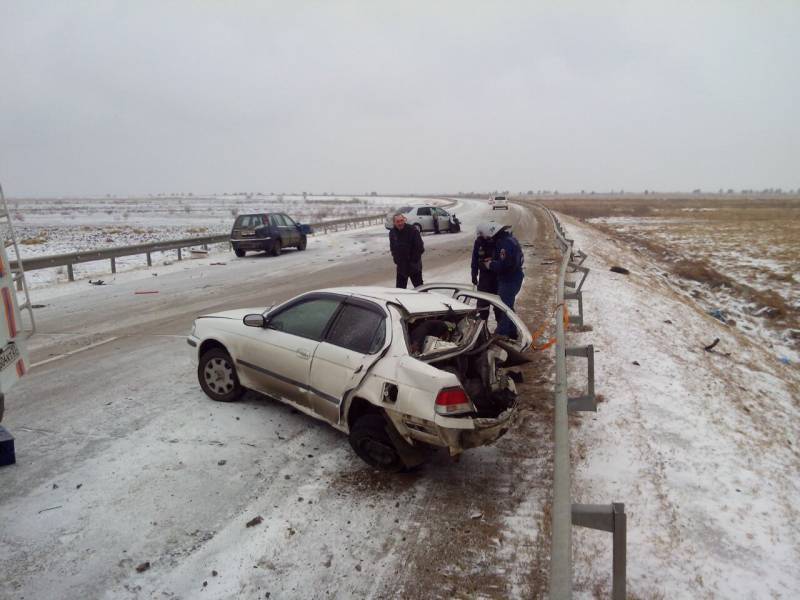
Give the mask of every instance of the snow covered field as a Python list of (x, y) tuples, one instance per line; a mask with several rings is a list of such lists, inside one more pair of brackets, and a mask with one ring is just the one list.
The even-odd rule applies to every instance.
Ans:
[[(387, 213), (403, 205), (446, 202), (439, 198), (384, 196), (312, 196), (236, 194), (229, 195), (129, 198), (9, 199), (8, 203), (23, 258), (198, 236), (229, 233), (236, 215), (254, 212), (282, 211), (301, 222), (307, 223)], [(34, 288), (67, 281), (66, 268), (61, 267), (28, 272), (29, 285)], [(75, 265), (74, 270), (76, 278), (109, 278), (110, 267), (108, 260)], [(117, 258), (118, 272), (147, 265), (145, 255)], [(176, 250), (152, 255), (157, 264), (176, 261)], [(228, 243), (211, 246), (211, 252), (216, 255), (229, 252)]]
[[(800, 598), (800, 508), (800, 458), (798, 428), (800, 420), (800, 376), (795, 365), (783, 365), (775, 351), (756, 336), (724, 324), (709, 315), (679, 287), (662, 275), (650, 259), (571, 217), (561, 217), (569, 236), (590, 256), (585, 264), (592, 269), (584, 289), (585, 316), (593, 331), (568, 333), (569, 344), (595, 344), (597, 391), (603, 398), (596, 413), (582, 413), (573, 426), (574, 502), (625, 502), (628, 515), (628, 588), (631, 598)], [(577, 528), (574, 537), (576, 586), (584, 598), (596, 597), (608, 588), (596, 582), (610, 580), (611, 535)], [(586, 372), (572, 364), (571, 382), (581, 382)], [(627, 276), (609, 272), (610, 265), (623, 265), (632, 272)], [(711, 353), (703, 349), (717, 338), (721, 340)]]

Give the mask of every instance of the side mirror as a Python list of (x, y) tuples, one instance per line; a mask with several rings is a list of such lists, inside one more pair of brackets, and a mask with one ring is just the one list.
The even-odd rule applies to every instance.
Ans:
[(243, 321), (244, 325), (251, 327), (263, 328), (266, 327), (266, 320), (262, 314), (249, 314), (244, 316)]

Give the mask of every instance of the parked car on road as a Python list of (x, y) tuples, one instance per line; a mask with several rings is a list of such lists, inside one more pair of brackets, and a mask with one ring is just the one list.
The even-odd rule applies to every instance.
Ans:
[(425, 205), (427, 206), (408, 206), (402, 207), (394, 213), (388, 214), (385, 223), (385, 227), (390, 230), (393, 226), (393, 215), (397, 213), (405, 215), (407, 220), (407, 224), (415, 227), (421, 232), (435, 231), (434, 222), (434, 218), (438, 218), (439, 232), (445, 232), (456, 233), (460, 231), (460, 222), (455, 215), (439, 207)]
[[(514, 380), (507, 370), (528, 360), (521, 354), (531, 346), (531, 334), (515, 313), (495, 295), (472, 291), (472, 286), (460, 284), (430, 284), (414, 290), (374, 287), (333, 288), (305, 293), (276, 307), (233, 310), (197, 318), (187, 339), (201, 388), (214, 401), (235, 401), (247, 388), (266, 394), (326, 422), (345, 433), (358, 456), (378, 469), (397, 470), (422, 463), (434, 447), (447, 448), (452, 455), (495, 441), (507, 431), (516, 412), (517, 396)], [(517, 341), (495, 336), (478, 313), (477, 300), (484, 300), (508, 315), (520, 333)]]
[(239, 215), (235, 220), (231, 234), (230, 243), (237, 257), (244, 257), (248, 250), (267, 252), (274, 256), (279, 256), (283, 248), (290, 247), (295, 247), (299, 250), (306, 250), (307, 236), (312, 233), (311, 226), (297, 223), (287, 215), (283, 213), (271, 213), (269, 214), (253, 214)]
[(497, 195), (499, 196), (494, 196), (490, 199), (489, 203), (493, 210), (501, 209), (508, 210), (508, 204), (507, 197), (503, 195)]

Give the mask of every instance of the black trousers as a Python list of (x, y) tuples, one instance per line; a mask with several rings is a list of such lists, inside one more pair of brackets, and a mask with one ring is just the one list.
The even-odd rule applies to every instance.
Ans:
[[(479, 281), (477, 285), (477, 290), (483, 292), (494, 294), (498, 294), (498, 287), (497, 276), (491, 272), (481, 271), (479, 277)], [(477, 306), (479, 310), (479, 314), (484, 320), (488, 320), (490, 310), (488, 302), (481, 300), (477, 300)], [(502, 314), (499, 309), (495, 308), (494, 311), (496, 320), (499, 324)]]
[(399, 288), (406, 289), (407, 287), (408, 280), (410, 277), (413, 288), (423, 284), (422, 271), (417, 271), (413, 273), (402, 272), (398, 268), (396, 276), (396, 287)]

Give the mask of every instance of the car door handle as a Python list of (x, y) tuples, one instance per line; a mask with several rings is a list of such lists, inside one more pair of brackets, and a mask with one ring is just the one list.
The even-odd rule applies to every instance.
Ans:
[(300, 357), (304, 359), (309, 359), (311, 355), (307, 352), (301, 349), (297, 349), (296, 354)]

